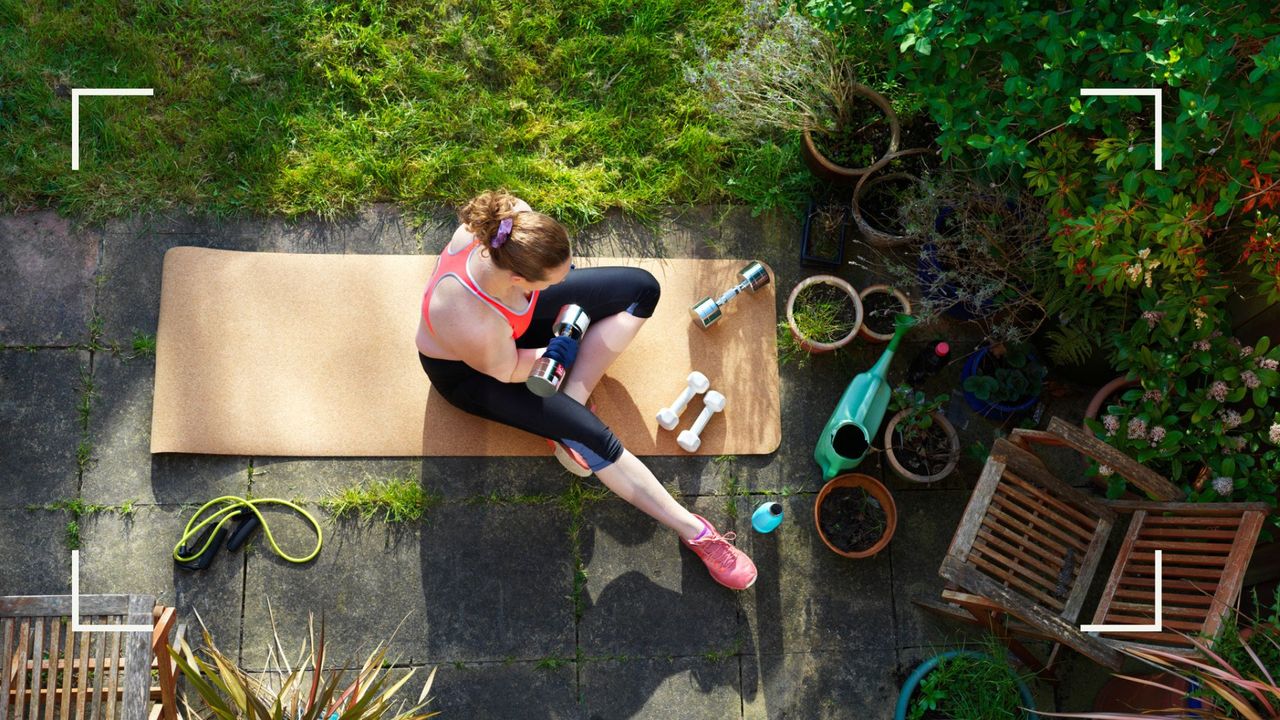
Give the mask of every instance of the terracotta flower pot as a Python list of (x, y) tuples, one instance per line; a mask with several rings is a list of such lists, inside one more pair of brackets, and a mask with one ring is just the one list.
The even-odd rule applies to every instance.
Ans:
[[(852, 559), (856, 559), (872, 557), (886, 547), (896, 530), (897, 511), (892, 496), (884, 485), (879, 480), (867, 475), (856, 472), (837, 476), (826, 483), (817, 495), (814, 506), (814, 521), (819, 535), (825, 545), (834, 553)], [(824, 502), (831, 491), (838, 488), (861, 488), (879, 503), (885, 514), (885, 529), (880, 539), (870, 547), (861, 551), (845, 551), (834, 546), (822, 529), (821, 510)]]
[[(906, 295), (897, 289), (884, 284), (878, 284), (867, 287), (860, 291), (859, 296), (863, 304), (864, 312), (866, 312), (868, 296), (876, 294), (890, 294), (895, 298), (901, 307), (901, 314), (911, 315), (912, 306)], [(887, 343), (893, 336), (895, 330), (891, 327), (887, 333), (878, 333), (870, 328), (865, 318), (858, 335), (869, 342), (878, 343)]]
[(890, 145), (878, 160), (871, 165), (863, 168), (850, 168), (837, 164), (822, 154), (815, 145), (811, 132), (807, 129), (802, 132), (802, 158), (813, 174), (820, 179), (843, 185), (852, 185), (861, 177), (882, 167), (890, 161), (891, 157), (897, 150), (900, 138), (900, 126), (899, 119), (886, 98), (870, 88), (858, 83), (853, 83), (851, 89), (853, 93), (871, 102), (884, 114), (890, 125)]
[[(923, 185), (923, 180), (914, 174), (906, 172), (890, 172), (888, 173), (870, 173), (863, 175), (858, 179), (853, 192), (851, 210), (854, 221), (868, 243), (875, 247), (886, 248), (904, 245), (912, 240), (913, 236), (896, 234), (874, 226), (867, 221), (863, 209), (863, 202), (868, 192), (873, 188), (883, 183), (899, 180), (904, 180)], [(885, 160), (886, 165), (889, 161), (916, 155), (931, 154), (932, 150), (928, 148), (913, 148), (894, 153)]]
[(1114, 379), (1102, 386), (1095, 394), (1089, 403), (1085, 411), (1084, 419), (1096, 419), (1108, 397), (1119, 391), (1139, 386), (1140, 382), (1136, 380), (1131, 380), (1123, 376)]
[(930, 483), (943, 479), (953, 472), (957, 465), (960, 455), (960, 447), (958, 435), (954, 427), (940, 411), (934, 411), (931, 415), (936, 426), (941, 427), (947, 435), (949, 448), (949, 459), (947, 464), (938, 472), (928, 476), (919, 475), (908, 470), (898, 461), (893, 443), (894, 432), (899, 421), (905, 416), (907, 411), (903, 410), (894, 415), (890, 420), (886, 428), (885, 443), (886, 458), (894, 472), (905, 480), (920, 483)]
[[(803, 349), (810, 353), (823, 353), (835, 350), (848, 344), (859, 333), (863, 319), (863, 308), (858, 294), (850, 284), (842, 279), (831, 275), (814, 275), (803, 280), (794, 287), (789, 296), (786, 305), (786, 319), (792, 335)], [(818, 284), (827, 284), (840, 290), (848, 297), (854, 308), (855, 313), (853, 326), (846, 335), (836, 340), (828, 342), (818, 341), (804, 336), (799, 329), (795, 317), (795, 306), (797, 298), (805, 289)]]

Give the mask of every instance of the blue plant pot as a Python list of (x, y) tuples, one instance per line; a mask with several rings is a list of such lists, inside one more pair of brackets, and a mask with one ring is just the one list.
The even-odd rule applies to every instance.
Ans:
[[(906, 720), (912, 698), (916, 689), (924, 677), (930, 672), (935, 669), (940, 662), (949, 658), (963, 655), (977, 657), (990, 657), (982, 653), (971, 651), (960, 650), (942, 653), (920, 664), (907, 679), (899, 694), (894, 716), (894, 720)], [(1026, 720), (1039, 720), (1040, 716), (1035, 711), (1035, 705), (1029, 689), (1021, 680), (1016, 680), (1019, 693), (1023, 706), (1028, 709), (1024, 716)]]
[[(976, 412), (991, 420), (1002, 421), (1018, 414), (1027, 412), (1034, 408), (1040, 398), (1036, 394), (1016, 405), (1006, 405), (984, 401), (965, 389), (964, 397), (969, 406)], [(983, 346), (976, 352), (970, 355), (963, 366), (960, 380), (962, 389), (966, 379), (977, 374), (982, 360), (989, 354), (989, 347)], [(1030, 353), (1029, 359), (1039, 362), (1034, 353)]]

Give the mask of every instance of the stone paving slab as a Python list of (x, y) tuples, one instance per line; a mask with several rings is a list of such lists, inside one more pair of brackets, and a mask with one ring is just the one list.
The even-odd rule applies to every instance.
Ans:
[(585, 663), (581, 673), (585, 716), (591, 720), (665, 720), (672, 717), (687, 720), (720, 720), (740, 717), (742, 710), (740, 691), (741, 671), (738, 656), (706, 658), (693, 657), (649, 658), (594, 661)]
[(850, 560), (834, 554), (821, 542), (814, 523), (812, 494), (782, 498), (785, 521), (772, 534), (756, 534), (745, 519), (740, 524), (738, 545), (752, 557), (760, 572), (756, 585), (744, 595), (744, 614), (749, 624), (747, 645), (764, 654), (875, 649), (893, 649), (897, 640), (893, 616), (893, 586), (888, 549), (870, 559)]
[[(714, 583), (700, 560), (690, 551), (681, 547), (677, 535), (622, 501), (610, 500), (590, 504), (585, 511), (581, 538), (582, 562), (587, 574), (583, 615), (578, 627), (578, 643), (587, 656), (654, 657), (672, 655), (694, 655), (736, 647), (740, 638), (739, 595)], [(681, 502), (726, 532), (732, 528), (725, 515), (722, 499), (703, 497)]]
[(961, 640), (973, 637), (967, 626), (940, 618), (915, 605), (914, 600), (939, 601), (945, 582), (937, 572), (963, 515), (970, 493), (963, 490), (925, 490), (894, 490), (894, 498), (899, 514), (897, 530), (888, 548), (892, 558), (894, 604), (898, 646), (904, 648), (927, 646), (945, 638)]
[[(532, 720), (578, 720), (584, 716), (578, 700), (577, 672), (573, 663), (551, 666), (530, 662), (514, 661), (477, 663), (430, 663), (418, 667), (414, 677), (394, 697), (410, 703), (415, 702), (432, 668), (437, 668), (430, 695), (431, 701), (424, 711), (441, 713), (440, 718), (457, 718), (472, 719), (517, 717)], [(389, 674), (397, 680), (408, 670), (396, 669)]]
[(846, 720), (852, 718), (860, 720), (888, 720), (892, 718), (897, 692), (895, 656), (891, 647), (807, 653), (765, 654), (744, 657), (742, 663), (743, 717), (755, 720)]
[(80, 226), (52, 211), (40, 211), (19, 215), (0, 216), (0, 277), (4, 277), (6, 289), (0, 297), (0, 345), (19, 346), (64, 346), (87, 340), (95, 288), (91, 280), (98, 264), (101, 230)]
[[(426, 524), (392, 528), (381, 523), (325, 522), (326, 543), (317, 561), (306, 565), (289, 564), (269, 552), (259, 542), (250, 557), (245, 610), (245, 661), (259, 669), (265, 659), (265, 646), (251, 645), (250, 636), (266, 637), (270, 626), (267, 599), (272, 603), (281, 638), (298, 638), (305, 627), (307, 612), (326, 613), (328, 634), (347, 654), (389, 637), (408, 613), (392, 645), (393, 655), (410, 662), (527, 659), (573, 655), (572, 572), (567, 516), (556, 506), (461, 506), (448, 504), (432, 509)], [(284, 520), (275, 537), (293, 553), (312, 546), (310, 532), (300, 521)], [(350, 663), (356, 658), (345, 655), (334, 662)]]
[(66, 594), (70, 592), (71, 556), (65, 541), (67, 517), (66, 512), (33, 511), (17, 508), (0, 508), (0, 595)]
[(224, 495), (243, 496), (248, 489), (248, 457), (179, 454), (154, 454), (149, 453), (154, 374), (154, 360), (144, 357), (121, 359), (102, 352), (95, 355), (94, 383), (95, 396), (89, 424), (93, 458), (85, 469), (80, 494), (87, 503), (115, 505), (129, 501), (146, 504), (202, 503)]
[(179, 621), (188, 624), (187, 640), (194, 646), (200, 645), (202, 620), (221, 651), (237, 658), (240, 642), (242, 595), (244, 576), (244, 555), (220, 552), (208, 568), (196, 572), (179, 569), (172, 560), (172, 551), (193, 511), (183, 507), (168, 505), (140, 507), (130, 517), (109, 511), (82, 519), (81, 577), (80, 588), (86, 594), (134, 593), (155, 595), (159, 602), (176, 608)]
[(42, 504), (75, 497), (78, 490), (77, 449), (81, 439), (80, 421), (77, 408), (83, 394), (82, 373), (88, 373), (90, 359), (88, 353), (63, 350), (0, 350), (0, 436), (4, 443), (0, 452), (0, 504), (0, 508), (23, 508), (30, 504)]

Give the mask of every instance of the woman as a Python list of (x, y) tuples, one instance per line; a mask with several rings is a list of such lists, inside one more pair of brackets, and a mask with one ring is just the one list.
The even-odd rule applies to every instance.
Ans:
[[(651, 274), (638, 268), (573, 269), (567, 232), (559, 223), (505, 192), (486, 192), (467, 203), (458, 214), (462, 223), (444, 249), (424, 292), (416, 341), (422, 365), (434, 388), (452, 404), (470, 413), (547, 438), (561, 463), (581, 477), (594, 473), (612, 491), (675, 532), (703, 561), (716, 581), (735, 590), (747, 589), (756, 580), (756, 569), (750, 558), (731, 544), (735, 534), (720, 535), (709, 522), (681, 507), (642, 463), (630, 453), (585, 404), (607, 367), (626, 348), (655, 308), (661, 290)], [(536, 360), (547, 353), (571, 368), (558, 393), (544, 398), (532, 393), (524, 384)], [(552, 326), (562, 304), (580, 304), (591, 321), (579, 347), (571, 338), (552, 338)]]

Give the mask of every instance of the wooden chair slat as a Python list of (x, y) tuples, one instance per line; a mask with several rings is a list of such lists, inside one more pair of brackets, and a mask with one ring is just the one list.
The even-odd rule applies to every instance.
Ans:
[(77, 696), (74, 716), (76, 720), (85, 720), (87, 707), (88, 693), (90, 682), (88, 674), (89, 654), (92, 637), (86, 636), (80, 642), (79, 669), (75, 674), (79, 681), (79, 691)]
[(1187, 523), (1194, 525), (1220, 525), (1225, 528), (1237, 526), (1243, 513), (1267, 507), (1256, 503), (1197, 503), (1112, 500), (1106, 504), (1114, 510), (1125, 512), (1144, 510), (1150, 513), (1151, 518), (1161, 518), (1160, 522), (1171, 524)]
[(968, 555), (982, 521), (985, 516), (1000, 479), (1004, 466), (997, 458), (989, 457), (984, 466), (981, 474), (965, 510), (948, 550), (948, 556), (961, 559)]
[[(33, 596), (0, 596), (0, 616), (11, 617), (49, 617), (69, 615), (71, 611), (71, 599), (69, 595), (35, 595)], [(80, 599), (80, 613), (82, 617), (89, 615), (125, 615), (128, 607), (128, 595), (82, 595)]]
[(1039, 543), (1027, 542), (1020, 538), (1001, 534), (999, 525), (989, 522), (984, 522), (975, 544), (975, 548), (985, 543), (1004, 553), (1035, 566), (1041, 566), (1047, 568), (1061, 567), (1065, 561), (1065, 554), (1052, 553)]
[(1054, 557), (1065, 558), (1068, 549), (1066, 545), (1055, 541), (1052, 537), (1036, 528), (1019, 517), (1006, 513), (999, 507), (993, 506), (988, 509), (987, 515), (984, 519), (983, 526), (992, 529), (998, 529), (1001, 535), (1009, 541), (1022, 544), (1039, 546)]
[(116, 709), (118, 690), (122, 679), (120, 673), (121, 634), (118, 630), (107, 633), (109, 643), (108, 654), (113, 661), (107, 671), (106, 685), (109, 689), (106, 699), (105, 718), (116, 719)]
[(1230, 530), (1205, 529), (1178, 528), (1161, 526), (1157, 527), (1149, 525), (1143, 528), (1142, 537), (1147, 538), (1192, 538), (1208, 540), (1234, 540), (1236, 533), (1234, 529)]
[(1165, 558), (1170, 557), (1170, 551), (1190, 551), (1194, 553), (1227, 556), (1234, 549), (1234, 544), (1229, 543), (1183, 541), (1173, 541), (1158, 537), (1154, 539), (1143, 539), (1149, 537), (1147, 533), (1143, 531), (1135, 545), (1135, 549), (1148, 550), (1161, 550), (1165, 552)]
[[(91, 720), (103, 720), (103, 694), (102, 690), (105, 683), (106, 669), (105, 665), (106, 637), (100, 633), (94, 633), (93, 640), (95, 645), (94, 652), (94, 657), (97, 670), (94, 674), (94, 686), (92, 696), (92, 702), (90, 710)], [(105, 624), (105, 618), (95, 618), (95, 624)]]
[[(1208, 607), (1204, 606), (1189, 606), (1169, 603), (1162, 600), (1162, 621), (1169, 618), (1190, 618), (1197, 623), (1197, 627), (1202, 626)], [(1111, 604), (1110, 611), (1119, 614), (1134, 615), (1146, 612), (1153, 613), (1154, 605), (1154, 600), (1147, 602), (1128, 602), (1116, 600)]]
[(1054, 506), (1062, 515), (1069, 516), (1073, 524), (1080, 528), (1082, 535), (1091, 535), (1098, 522), (1098, 517), (1090, 517), (1075, 506), (1061, 499), (1045, 489), (1034, 486), (1011, 471), (1005, 470), (1004, 479), (1027, 494), (1031, 494)]
[[(1161, 595), (1163, 603), (1177, 603), (1187, 606), (1198, 606), (1210, 607), (1214, 601), (1213, 594), (1196, 594), (1169, 592), (1169, 588), (1163, 587)], [(1122, 586), (1114, 593), (1117, 599), (1122, 599), (1141, 601), (1151, 604), (1155, 599), (1154, 586), (1150, 591), (1137, 590)]]
[(30, 687), (30, 701), (28, 705), (28, 720), (40, 720), (40, 706), (38, 700), (42, 684), (42, 679), (39, 666), (42, 659), (45, 646), (44, 642), (46, 619), (45, 617), (34, 618), (31, 658), (34, 668), (31, 672)]
[[(126, 680), (121, 684), (123, 712), (123, 720), (147, 720), (149, 698), (151, 685), (151, 663), (150, 659), (151, 637), (149, 633), (129, 632), (123, 639), (125, 646), (125, 666)], [(153, 602), (147, 598), (139, 596), (131, 596), (129, 606), (129, 612), (125, 623), (135, 625), (151, 625)]]
[(0, 618), (0, 720), (9, 720), (10, 705), (9, 692), (13, 668), (17, 667), (17, 659), (13, 654), (14, 632), (14, 618)]
[(51, 617), (49, 621), (49, 660), (44, 662), (43, 666), (47, 668), (46, 683), (46, 690), (44, 694), (44, 720), (55, 720), (56, 700), (57, 696), (59, 675), (57, 664), (63, 638), (63, 624), (60, 617)]
[(1032, 597), (1057, 612), (1061, 611), (1063, 602), (1049, 595), (1045, 588), (1031, 582), (1031, 578), (1022, 575), (1025, 571), (1018, 566), (1009, 567), (997, 565), (989, 559), (976, 552), (970, 555), (969, 562), (987, 572), (988, 576), (994, 580), (1006, 586), (1012, 586), (1024, 594)]
[[(1170, 571), (1170, 567), (1166, 566), (1163, 569), (1166, 577), (1214, 579), (1215, 585), (1222, 574), (1221, 568), (1180, 566), (1176, 571), (1176, 575)], [(1125, 565), (1126, 581), (1143, 577), (1154, 577), (1155, 571), (1154, 564), (1145, 564), (1130, 562)]]
[[(1008, 483), (1003, 486), (999, 497), (1016, 503), (1035, 517), (1040, 518), (1067, 533), (1083, 545), (1087, 545), (1088, 539), (1092, 537), (1096, 523), (1085, 527), (1061, 512), (1042, 491), (1021, 488), (1012, 483)], [(1010, 475), (1006, 473), (1005, 480), (1009, 479)]]
[(1039, 537), (1043, 534), (1052, 535), (1055, 540), (1062, 544), (1067, 544), (1073, 546), (1077, 552), (1083, 553), (1087, 548), (1087, 544), (1078, 537), (1058, 527), (1042, 515), (1011, 501), (1006, 495), (998, 494), (994, 499), (992, 505), (992, 511), (998, 509), (1011, 519), (1016, 516), (1021, 522), (1022, 527), (1028, 532), (1028, 537)]
[(1149, 648), (1164, 650), (1173, 650), (1179, 646), (1186, 648), (1193, 648), (1193, 643), (1186, 636), (1168, 632), (1141, 632), (1111, 631), (1106, 634), (1113, 641), (1127, 639), (1132, 642), (1127, 642), (1116, 643), (1120, 645), (1131, 645), (1135, 647), (1143, 646)]
[(63, 654), (64, 661), (60, 663), (62, 667), (60, 671), (62, 678), (62, 691), (60, 699), (60, 720), (70, 720), (73, 701), (73, 692), (75, 673), (73, 668), (76, 649), (76, 635), (81, 634), (72, 631), (71, 623), (68, 619), (66, 626), (66, 635)]
[(1062, 616), (1069, 621), (1075, 622), (1079, 616), (1102, 558), (1116, 518), (1113, 514), (1111, 517), (1101, 518), (1078, 571), (1078, 579), (1064, 608)]
[(13, 720), (22, 720), (26, 717), (24, 713), (25, 705), (25, 690), (27, 686), (27, 674), (25, 668), (28, 657), (30, 635), (32, 628), (32, 618), (22, 618), (18, 624), (18, 647), (15, 656), (16, 660), (15, 664), (16, 678), (14, 690), (16, 697), (13, 713)]
[(1216, 638), (1227, 608), (1234, 605), (1239, 594), (1246, 570), (1255, 547), (1268, 510), (1252, 510), (1245, 513), (1242, 520), (1235, 548), (1227, 560), (1215, 595), (1216, 607), (1220, 609), (1207, 618), (1203, 630), (1206, 635)]
[[(1177, 576), (1182, 569), (1199, 567), (1220, 568), (1225, 567), (1228, 557), (1224, 555), (1203, 555), (1166, 552), (1162, 552), (1162, 566), (1166, 576)], [(1155, 550), (1143, 552), (1134, 551), (1129, 557), (1132, 562), (1145, 564), (1154, 567)]]

